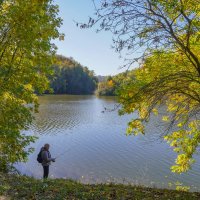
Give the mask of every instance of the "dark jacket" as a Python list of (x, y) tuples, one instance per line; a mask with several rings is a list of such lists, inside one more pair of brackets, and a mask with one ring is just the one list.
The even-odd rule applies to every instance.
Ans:
[(41, 148), (42, 153), (41, 154), (42, 160), (43, 160), (41, 164), (43, 165), (41, 166), (49, 166), (50, 165), (52, 160), (53, 160), (55, 159), (51, 158), (51, 156), (50, 152), (44, 149), (44, 147)]

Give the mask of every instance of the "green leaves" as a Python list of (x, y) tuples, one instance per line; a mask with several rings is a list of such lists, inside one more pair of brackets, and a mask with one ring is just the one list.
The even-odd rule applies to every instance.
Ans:
[(137, 135), (140, 131), (143, 135), (145, 131), (144, 122), (149, 121), (152, 112), (153, 113), (162, 119), (169, 127), (165, 137), (164, 138), (173, 148), (173, 149), (178, 155), (174, 166), (171, 168), (173, 172), (181, 173), (187, 171), (191, 166), (194, 161), (192, 157), (195, 154), (200, 142), (200, 120), (196, 119), (199, 114), (200, 100), (200, 78), (191, 64), (188, 60), (182, 53), (160, 52), (161, 53), (155, 52), (152, 56), (148, 57), (142, 67), (134, 70), (135, 78), (124, 83), (119, 90), (119, 101), (122, 106), (120, 113), (124, 114), (127, 113), (137, 112), (138, 118), (132, 120), (128, 125), (127, 133)]
[(22, 130), (27, 129), (33, 119), (32, 115), (32, 111), (37, 109), (38, 106), (36, 92), (42, 94), (49, 86), (47, 76), (50, 72), (50, 68), (52, 57), (55, 51), (54, 47), (51, 43), (51, 39), (60, 37), (57, 29), (61, 23), (61, 19), (57, 17), (58, 7), (52, 4), (52, 1), (48, 0), (42, 1), (35, 0), (35, 1), (24, 0), (10, 1), (6, 0), (1, 3), (0, 16), (0, 106), (0, 153), (3, 157), (0, 157), (0, 167), (1, 169), (5, 168), (7, 164), (19, 161), (25, 161), (28, 153), (32, 151), (27, 151), (23, 148), (34, 141), (35, 137), (28, 136), (20, 134)]

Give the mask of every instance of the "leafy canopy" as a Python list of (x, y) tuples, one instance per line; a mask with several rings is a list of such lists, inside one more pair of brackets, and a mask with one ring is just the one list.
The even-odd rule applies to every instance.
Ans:
[(162, 118), (168, 126), (164, 137), (170, 144), (178, 154), (175, 166), (172, 167), (172, 171), (180, 173), (188, 170), (194, 161), (193, 156), (196, 152), (200, 142), (200, 122), (199, 118), (200, 110), (200, 16), (200, 0), (140, 0), (101, 0), (100, 3), (96, 1), (96, 16), (94, 19), (90, 18), (88, 24), (80, 24), (81, 28), (86, 28), (99, 25), (99, 30), (111, 31), (113, 34), (113, 43), (116, 51), (123, 52), (127, 52), (126, 60), (130, 66), (138, 60), (140, 66), (134, 72), (135, 78), (124, 81), (119, 92), (119, 101), (122, 106), (119, 114), (138, 112), (138, 117), (129, 122), (128, 130), (128, 134), (132, 134), (145, 133), (145, 122), (149, 120), (152, 113), (159, 114), (160, 108), (165, 109), (166, 113)]
[(48, 81), (46, 75), (51, 72), (48, 67), (51, 63), (52, 56), (55, 52), (56, 48), (51, 42), (51, 40), (60, 37), (59, 33), (57, 29), (61, 23), (61, 19), (57, 17), (58, 10), (58, 6), (54, 5), (51, 0), (5, 0), (0, 2), (0, 106), (1, 104), (0, 113), (0, 170), (5, 169), (8, 163), (13, 163), (19, 161), (25, 161), (28, 154), (32, 149), (25, 150), (25, 148), (29, 143), (34, 141), (34, 137), (28, 136), (21, 133), (22, 130), (27, 129), (33, 118), (32, 111), (37, 110), (37, 105), (38, 107), (36, 92), (41, 93), (48, 88)]

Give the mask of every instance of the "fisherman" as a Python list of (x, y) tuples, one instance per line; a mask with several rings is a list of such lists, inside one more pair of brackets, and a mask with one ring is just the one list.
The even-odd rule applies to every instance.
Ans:
[(51, 164), (51, 160), (53, 162), (55, 162), (55, 158), (51, 158), (51, 155), (49, 151), (50, 146), (49, 144), (45, 144), (44, 147), (41, 148), (41, 153), (42, 163), (41, 163), (43, 167), (43, 177), (44, 179), (48, 178), (49, 172), (49, 165)]

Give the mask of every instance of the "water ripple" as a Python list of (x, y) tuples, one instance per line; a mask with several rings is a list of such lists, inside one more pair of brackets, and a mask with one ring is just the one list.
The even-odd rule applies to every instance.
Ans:
[(34, 176), (38, 178), (42, 176), (41, 166), (38, 165), (35, 160), (37, 154), (42, 145), (47, 142), (51, 144), (51, 153), (56, 156), (69, 149), (64, 155), (58, 158), (56, 162), (51, 167), (50, 174), (54, 177), (64, 177), (77, 179), (83, 182), (106, 182), (110, 181), (143, 184), (149, 186), (154, 185), (160, 187), (166, 187), (168, 182), (179, 181), (187, 185), (194, 185), (194, 187), (200, 187), (199, 170), (200, 161), (197, 157), (197, 162), (189, 173), (180, 176), (172, 174), (169, 168), (173, 163), (176, 156), (170, 147), (159, 138), (163, 128), (156, 126), (160, 123), (158, 118), (153, 118), (147, 126), (147, 135), (135, 137), (133, 136), (125, 137), (125, 132), (128, 121), (135, 116), (126, 115), (121, 117), (118, 116), (117, 112), (100, 112), (106, 107), (113, 107), (115, 104), (115, 100), (111, 98), (99, 99), (93, 96), (55, 96), (53, 95), (40, 97), (40, 112), (35, 115), (35, 120), (26, 134), (34, 134), (40, 137), (33, 146), (37, 149), (34, 153), (30, 155), (28, 164), (17, 164), (18, 168), (24, 173)]

